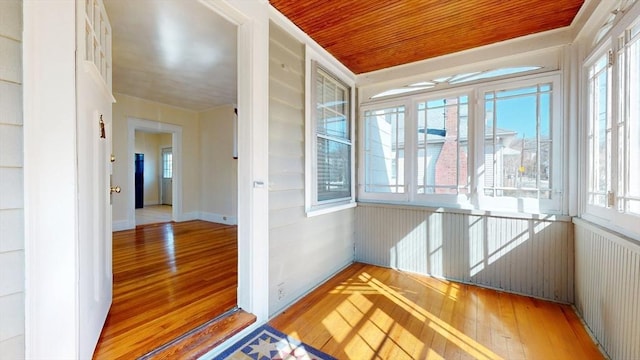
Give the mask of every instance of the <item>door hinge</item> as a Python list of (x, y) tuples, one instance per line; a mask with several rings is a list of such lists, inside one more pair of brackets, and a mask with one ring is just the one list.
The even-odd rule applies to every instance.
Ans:
[(103, 120), (103, 116), (104, 115), (100, 114), (99, 122), (100, 138), (102, 139), (106, 139), (105, 124)]

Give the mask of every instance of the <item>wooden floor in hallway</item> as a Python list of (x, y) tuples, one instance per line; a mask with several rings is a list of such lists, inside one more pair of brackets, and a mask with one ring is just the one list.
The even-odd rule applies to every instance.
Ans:
[(172, 219), (172, 205), (148, 205), (142, 208), (135, 209), (135, 225), (143, 225), (157, 223), (161, 223), (170, 222)]
[(604, 359), (571, 306), (398, 271), (357, 263), (349, 267), (269, 322), (275, 328), (339, 359), (597, 359)]
[(113, 302), (94, 355), (94, 359), (135, 359), (161, 346), (235, 307), (237, 303), (237, 227), (201, 221), (156, 224), (140, 226), (133, 230), (115, 232), (113, 236)]

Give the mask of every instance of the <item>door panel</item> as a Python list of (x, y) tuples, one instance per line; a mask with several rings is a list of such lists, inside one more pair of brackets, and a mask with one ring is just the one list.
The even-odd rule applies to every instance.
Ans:
[[(78, 356), (81, 360), (91, 358), (98, 340), (112, 300), (112, 264), (111, 185), (111, 173), (112, 135), (111, 131), (113, 98), (111, 94), (110, 51), (111, 44), (109, 23), (101, 0), (76, 2), (78, 13), (86, 16), (78, 16), (77, 29), (76, 96), (77, 120), (78, 236), (77, 252), (78, 266), (77, 272), (78, 286), (77, 297), (78, 311)], [(92, 29), (100, 30), (96, 35)]]

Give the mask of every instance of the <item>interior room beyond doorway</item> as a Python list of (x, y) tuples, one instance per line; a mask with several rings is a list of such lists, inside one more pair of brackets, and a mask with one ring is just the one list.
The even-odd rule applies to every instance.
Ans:
[(172, 215), (173, 193), (172, 188), (174, 169), (173, 164), (172, 141), (172, 133), (152, 132), (135, 130), (134, 160), (135, 221), (136, 225), (167, 222), (172, 221)]

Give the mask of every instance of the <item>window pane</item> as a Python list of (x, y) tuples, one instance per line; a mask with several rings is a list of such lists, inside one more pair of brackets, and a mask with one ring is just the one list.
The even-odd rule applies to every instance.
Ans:
[(315, 109), (314, 113), (315, 117), (315, 149), (316, 153), (315, 164), (315, 192), (313, 206), (324, 202), (336, 200), (351, 200), (351, 182), (352, 170), (351, 158), (352, 154), (350, 116), (350, 89), (336, 78), (313, 62), (313, 81), (315, 85)]
[(348, 117), (349, 107), (348, 101), (349, 95), (346, 87), (328, 76), (325, 72), (318, 70), (316, 80), (316, 94), (317, 98), (316, 109), (316, 129), (318, 133), (329, 136), (345, 139), (349, 139), (349, 128)]
[(417, 136), (418, 140), (418, 170), (417, 174), (418, 194), (434, 193), (439, 194), (458, 194), (463, 188), (466, 193), (467, 182), (467, 154), (466, 149), (468, 128), (468, 96), (444, 98), (429, 100), (418, 104)]
[(351, 197), (350, 168), (350, 155), (351, 147), (350, 145), (320, 137), (317, 137), (317, 200), (322, 201), (347, 198)]
[(485, 145), (484, 182), (485, 188), (493, 188), (493, 192), (485, 190), (486, 196), (550, 199), (552, 192), (538, 190), (550, 190), (552, 169), (551, 110), (551, 84), (541, 84), (539, 85), (485, 93)]
[(380, 193), (404, 193), (404, 120), (405, 111), (404, 106), (371, 111), (365, 111), (365, 191)]
[(636, 200), (628, 199), (628, 205), (626, 211), (635, 214), (640, 214), (640, 110), (640, 70), (640, 40), (637, 35), (640, 30), (640, 25), (636, 25), (631, 34), (633, 38), (629, 48), (628, 70), (627, 79), (629, 86), (629, 91), (627, 99), (629, 113), (626, 126), (627, 133), (621, 136), (621, 141), (626, 142), (625, 146), (617, 145), (620, 150), (621, 156), (625, 155), (625, 166), (628, 174), (625, 180), (626, 184), (626, 196), (634, 198)]
[(170, 152), (163, 152), (163, 178), (172, 178), (172, 153)]
[(588, 181), (588, 202), (593, 205), (607, 207), (606, 194), (609, 189), (610, 183), (611, 159), (610, 154), (611, 138), (610, 134), (611, 126), (611, 118), (610, 97), (611, 91), (610, 74), (610, 68), (607, 61), (608, 54), (604, 54), (590, 69), (589, 74), (589, 128), (588, 141), (589, 157), (588, 164), (589, 168)]
[(596, 144), (596, 157), (595, 162), (596, 166), (594, 167), (596, 174), (596, 186), (595, 190), (602, 193), (607, 191), (608, 183), (608, 151), (608, 142), (607, 129), (609, 120), (608, 93), (608, 76), (607, 72), (601, 72), (596, 80), (597, 88), (596, 98), (597, 104), (596, 121), (594, 125), (595, 129), (594, 133)]

